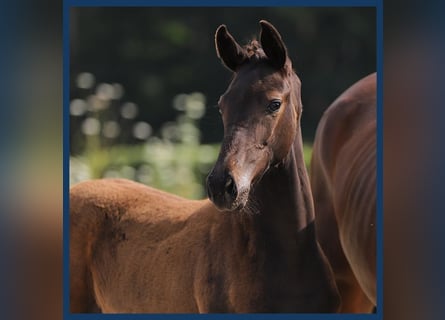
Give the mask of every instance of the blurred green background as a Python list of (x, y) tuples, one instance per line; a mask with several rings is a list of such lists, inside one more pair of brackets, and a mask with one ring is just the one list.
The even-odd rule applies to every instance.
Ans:
[(85, 8), (71, 8), (70, 23), (70, 184), (89, 179), (107, 177), (124, 177), (189, 198), (201, 198), (205, 196), (203, 184), (208, 173), (216, 159), (223, 133), (221, 120), (215, 106), (219, 97), (226, 89), (232, 73), (222, 66), (216, 55), (214, 45), (214, 33), (219, 24), (225, 24), (240, 44), (244, 44), (259, 34), (259, 20), (266, 19), (276, 26), (284, 40), (296, 71), (302, 81), (302, 97), (304, 108), (302, 124), (306, 160), (310, 160), (311, 146), (317, 124), (323, 112), (335, 98), (355, 81), (376, 70), (376, 8), (301, 8), (295, 7), (179, 8), (157, 7), (133, 8)]

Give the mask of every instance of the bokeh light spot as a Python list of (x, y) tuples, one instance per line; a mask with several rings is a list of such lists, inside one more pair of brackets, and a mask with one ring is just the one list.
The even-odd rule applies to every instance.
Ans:
[(142, 140), (146, 140), (151, 134), (152, 132), (152, 128), (148, 123), (144, 122), (138, 122), (134, 125), (133, 130), (133, 136), (138, 139)]
[(70, 106), (70, 114), (73, 116), (80, 116), (84, 114), (87, 110), (87, 106), (86, 102), (82, 99), (75, 99), (71, 101)]
[(82, 124), (82, 133), (86, 135), (91, 136), (98, 135), (100, 131), (100, 123), (97, 119), (93, 118), (86, 118)]
[(136, 104), (131, 102), (128, 102), (121, 106), (121, 116), (126, 119), (133, 119), (137, 116), (138, 112), (138, 108)]
[(114, 98), (115, 94), (113, 85), (111, 85), (107, 83), (100, 83), (96, 89), (96, 95), (99, 99), (104, 100), (110, 100)]
[(94, 75), (88, 72), (83, 72), (78, 75), (76, 81), (77, 87), (83, 89), (88, 89), (92, 88), (95, 83), (95, 79)]

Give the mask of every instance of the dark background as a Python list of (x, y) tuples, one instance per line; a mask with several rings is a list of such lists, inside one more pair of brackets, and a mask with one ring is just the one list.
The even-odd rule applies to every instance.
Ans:
[[(124, 96), (113, 103), (111, 108), (118, 109), (123, 102), (131, 101), (139, 107), (138, 120), (148, 122), (156, 133), (165, 122), (175, 119), (177, 112), (172, 106), (173, 98), (180, 93), (202, 92), (206, 98), (206, 115), (199, 120), (202, 144), (218, 142), (222, 139), (222, 127), (217, 110), (213, 107), (229, 83), (231, 73), (222, 66), (216, 55), (214, 45), (214, 33), (219, 24), (226, 24), (229, 30), (242, 46), (259, 35), (259, 20), (265, 19), (274, 24), (281, 34), (286, 44), (295, 69), (302, 80), (302, 95), (304, 110), (302, 130), (305, 140), (311, 141), (321, 114), (335, 98), (355, 81), (376, 70), (376, 8), (300, 8), (294, 7), (182, 8), (145, 7), (141, 8), (72, 8), (70, 18), (70, 98), (86, 99), (96, 89), (79, 89), (76, 85), (76, 76), (87, 71), (94, 76), (96, 85), (102, 83), (117, 83), (124, 87)], [(74, 117), (71, 122), (71, 154), (78, 154), (85, 150), (84, 140), (79, 132), (83, 117)], [(139, 143), (138, 139), (127, 136), (118, 142), (127, 144)]]

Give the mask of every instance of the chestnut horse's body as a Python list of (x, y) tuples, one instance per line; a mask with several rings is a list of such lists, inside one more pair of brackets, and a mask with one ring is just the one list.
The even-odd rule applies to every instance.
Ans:
[(335, 273), (337, 284), (342, 300), (341, 312), (370, 312), (376, 304), (376, 229), (375, 225), (376, 213), (376, 73), (364, 78), (345, 91), (327, 110), (320, 121), (315, 138), (311, 166), (311, 183), (315, 204), (317, 235), (321, 245), (327, 256)]
[(300, 123), (301, 110), (300, 81), (293, 71), (280, 35), (269, 22), (261, 21), (261, 42), (254, 41), (246, 48), (240, 47), (223, 25), (218, 28), (215, 39), (218, 55), (226, 66), (234, 72), (234, 78), (219, 102), (224, 126), (224, 137), (219, 157), (207, 181), (207, 190), (210, 200), (193, 201), (184, 199), (127, 180), (99, 180), (80, 183), (70, 189), (70, 279), (71, 312), (146, 313), (157, 312), (205, 313), (214, 312), (337, 312), (339, 299), (332, 271), (316, 240), (312, 197), (303, 157)]

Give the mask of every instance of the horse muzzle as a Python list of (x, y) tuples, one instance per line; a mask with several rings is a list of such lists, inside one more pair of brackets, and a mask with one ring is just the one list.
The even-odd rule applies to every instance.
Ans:
[(218, 174), (214, 169), (207, 178), (207, 194), (210, 199), (220, 211), (233, 211), (242, 210), (245, 206), (247, 202), (250, 189), (240, 185), (231, 174), (226, 171)]

